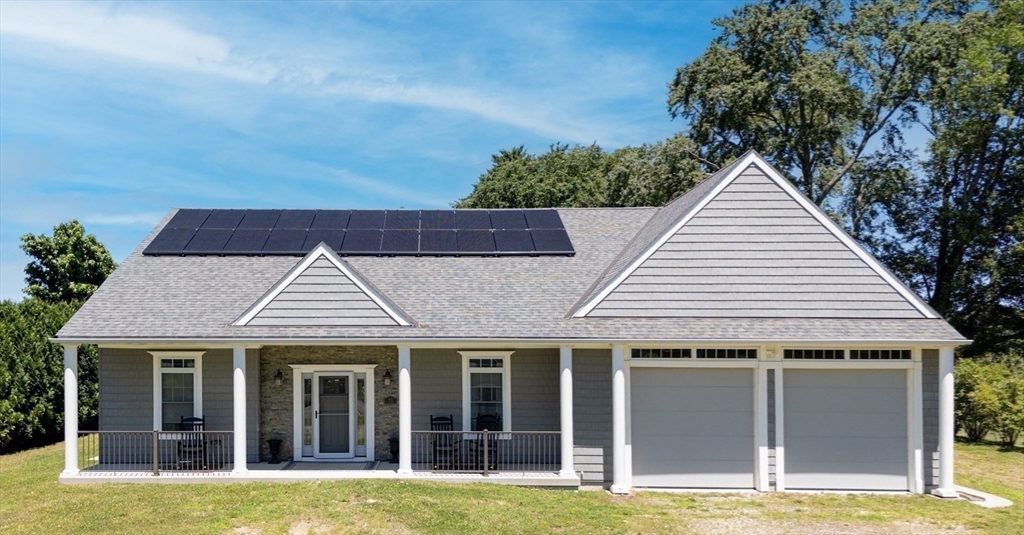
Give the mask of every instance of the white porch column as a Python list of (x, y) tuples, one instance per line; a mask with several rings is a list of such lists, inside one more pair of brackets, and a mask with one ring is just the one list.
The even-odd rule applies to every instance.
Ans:
[(399, 474), (412, 474), (411, 461), (412, 440), (411, 427), (411, 403), (410, 348), (406, 346), (398, 346), (398, 360), (399, 374), (398, 378), (399, 396)]
[(246, 394), (246, 347), (233, 347), (233, 402), (234, 466), (232, 472), (236, 474), (243, 474), (247, 472)]
[(78, 417), (79, 413), (78, 394), (78, 366), (77, 345), (64, 345), (64, 401), (65, 423), (65, 463), (64, 474), (75, 474), (79, 472), (78, 465)]
[(560, 346), (560, 406), (561, 474), (567, 476), (574, 475), (573, 400), (572, 355), (572, 346)]
[(947, 347), (939, 349), (939, 486), (932, 492), (937, 496), (949, 498), (956, 498), (958, 494), (955, 489), (953, 479), (954, 457), (954, 355), (952, 347)]
[(630, 490), (626, 460), (626, 394), (624, 352), (624, 346), (615, 344), (612, 348), (612, 395), (613, 451), (613, 481), (610, 491), (616, 494), (628, 494)]

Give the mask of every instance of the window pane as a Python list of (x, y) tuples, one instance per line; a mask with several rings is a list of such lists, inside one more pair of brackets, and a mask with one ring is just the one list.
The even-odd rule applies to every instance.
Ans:
[(313, 435), (312, 418), (313, 414), (312, 403), (312, 379), (304, 376), (303, 381), (303, 445), (312, 447), (313, 443)]

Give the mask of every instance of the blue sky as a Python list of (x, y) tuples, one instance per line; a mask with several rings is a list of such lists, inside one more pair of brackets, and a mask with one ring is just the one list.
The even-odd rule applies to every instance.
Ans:
[(677, 68), (703, 51), (714, 35), (711, 19), (729, 13), (739, 2), (633, 3), (354, 3), (212, 2), (113, 4), (2, 2), (0, 6), (0, 298), (20, 298), (27, 258), (17, 246), (22, 233), (51, 233), (53, 225), (76, 217), (121, 261), (171, 207), (441, 207), (467, 194), (496, 151), (523, 144), (531, 151), (542, 151), (553, 142), (597, 143), (606, 148), (657, 141), (683, 128), (666, 114), (666, 86)]

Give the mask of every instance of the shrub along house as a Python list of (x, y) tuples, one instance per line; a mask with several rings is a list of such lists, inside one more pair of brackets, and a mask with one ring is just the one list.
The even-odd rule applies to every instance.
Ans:
[[(953, 495), (953, 348), (967, 341), (756, 154), (750, 153), (662, 208), (522, 210), (175, 210), (170, 213), (54, 338), (66, 347), (67, 447), (63, 481), (263, 480), (360, 477), (398, 477), (571, 486), (608, 484), (614, 493), (646, 488), (891, 490)], [(77, 430), (76, 346), (99, 344), (99, 430)], [(271, 441), (279, 441), (282, 464), (269, 464)]]

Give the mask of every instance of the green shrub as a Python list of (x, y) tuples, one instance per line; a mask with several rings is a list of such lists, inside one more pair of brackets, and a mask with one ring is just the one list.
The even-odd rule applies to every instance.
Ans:
[[(0, 301), (0, 452), (15, 451), (58, 441), (63, 438), (64, 404), (63, 376), (63, 351), (60, 345), (48, 341), (78, 309), (80, 303), (47, 303), (34, 298), (18, 302)], [(80, 346), (79, 351), (79, 416), (81, 429), (95, 429), (97, 421), (97, 351), (95, 346)]]
[(981, 441), (991, 432), (996, 432), (1004, 446), (1013, 446), (1024, 429), (1024, 365), (1020, 356), (1012, 355), (988, 356), (960, 360), (955, 365), (956, 388), (955, 394), (957, 427), (963, 430), (970, 441)]

